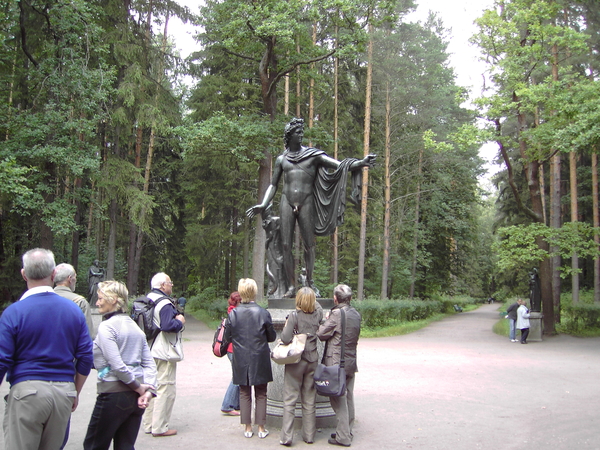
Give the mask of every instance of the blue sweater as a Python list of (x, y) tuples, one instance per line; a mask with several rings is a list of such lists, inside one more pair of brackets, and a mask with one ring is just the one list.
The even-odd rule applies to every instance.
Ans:
[(8, 371), (7, 379), (11, 385), (28, 380), (36, 380), (62, 382), (73, 382), (76, 371), (82, 375), (87, 376), (92, 368), (92, 341), (89, 335), (84, 315), (76, 304), (52, 292), (44, 292), (27, 297), (9, 306), (0, 317), (0, 382)]

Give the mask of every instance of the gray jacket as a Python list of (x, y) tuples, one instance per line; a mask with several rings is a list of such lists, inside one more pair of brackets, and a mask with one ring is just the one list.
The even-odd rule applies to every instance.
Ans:
[(342, 329), (340, 308), (344, 309), (346, 318), (345, 341), (345, 370), (347, 375), (351, 375), (358, 371), (357, 364), (357, 345), (359, 337), (361, 324), (361, 315), (357, 310), (348, 304), (343, 302), (331, 309), (330, 317), (318, 328), (317, 335), (321, 341), (327, 341), (327, 347), (324, 360), (325, 366), (339, 364), (341, 359), (341, 337)]
[(292, 342), (295, 328), (298, 334), (307, 334), (307, 339), (304, 351), (301, 358), (309, 362), (314, 362), (318, 360), (317, 341), (317, 331), (322, 320), (323, 316), (323, 309), (317, 301), (315, 311), (309, 314), (298, 309), (290, 314), (281, 334), (281, 342), (286, 345)]

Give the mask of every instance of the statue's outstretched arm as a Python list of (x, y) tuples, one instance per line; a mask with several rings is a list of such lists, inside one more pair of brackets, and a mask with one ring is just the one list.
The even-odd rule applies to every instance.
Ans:
[(282, 167), (281, 165), (283, 156), (281, 154), (276, 160), (271, 183), (264, 195), (263, 201), (259, 204), (253, 206), (246, 211), (246, 215), (252, 220), (256, 215), (260, 213), (270, 204), (274, 197), (277, 190), (277, 186), (282, 173)]
[(369, 154), (364, 158), (355, 162), (351, 165), (349, 169), (350, 171), (354, 171), (359, 169), (363, 167), (367, 167), (370, 168), (374, 167), (377, 155), (373, 154)]

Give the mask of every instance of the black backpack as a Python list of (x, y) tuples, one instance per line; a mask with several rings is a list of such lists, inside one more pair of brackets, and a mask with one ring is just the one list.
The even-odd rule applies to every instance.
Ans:
[(132, 306), (131, 317), (138, 325), (145, 334), (148, 341), (154, 340), (160, 331), (160, 328), (154, 322), (154, 316), (155, 306), (161, 301), (165, 299), (169, 299), (169, 297), (164, 296), (154, 301), (145, 296), (142, 296), (135, 299)]

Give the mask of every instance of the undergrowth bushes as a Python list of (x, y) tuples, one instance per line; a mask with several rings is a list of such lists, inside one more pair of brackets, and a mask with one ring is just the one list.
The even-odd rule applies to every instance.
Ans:
[[(437, 314), (454, 313), (453, 304), (463, 307), (482, 302), (466, 296), (454, 297), (439, 296), (428, 300), (409, 299), (381, 300), (375, 296), (361, 301), (352, 300), (352, 305), (362, 314), (362, 326), (371, 329), (387, 327), (403, 322), (412, 322), (429, 318)], [(207, 288), (199, 294), (189, 298), (186, 308), (192, 311), (204, 311), (210, 319), (218, 320), (227, 314), (227, 294), (214, 288)], [(266, 301), (260, 303), (263, 308), (267, 306)]]
[(378, 298), (371, 298), (361, 301), (353, 301), (352, 304), (360, 313), (362, 317), (362, 326), (370, 329), (390, 326), (402, 322), (408, 322), (426, 319), (437, 314), (442, 314), (454, 312), (453, 305), (457, 304), (462, 307), (468, 304), (474, 304), (479, 302), (477, 300), (467, 297), (438, 297), (440, 298), (430, 300), (410, 299), (382, 300)]
[(567, 304), (563, 305), (561, 313), (561, 321), (563, 332), (578, 332), (584, 329), (595, 328), (600, 328), (600, 305), (594, 304), (578, 303), (580, 304)]

